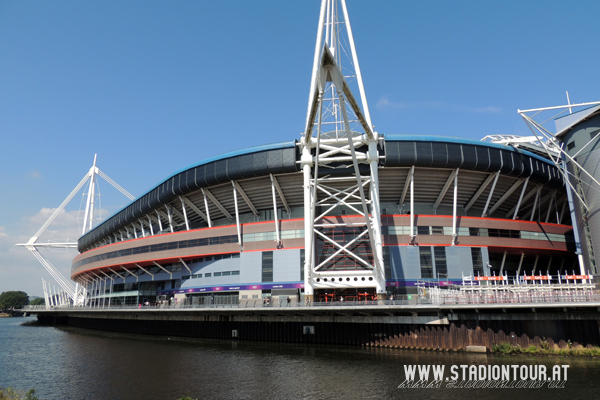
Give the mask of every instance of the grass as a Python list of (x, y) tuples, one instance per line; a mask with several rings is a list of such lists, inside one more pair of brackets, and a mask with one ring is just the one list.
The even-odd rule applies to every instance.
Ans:
[(543, 355), (575, 356), (578, 357), (600, 357), (600, 347), (584, 348), (573, 348), (570, 342), (568, 344), (568, 348), (562, 349), (550, 348), (546, 340), (543, 340), (540, 347), (532, 345), (524, 348), (518, 345), (514, 346), (508, 343), (503, 343), (492, 345), (492, 353), (509, 354)]
[(35, 393), (35, 389), (31, 389), (28, 391), (20, 390), (9, 387), (7, 388), (0, 388), (0, 400), (39, 400)]

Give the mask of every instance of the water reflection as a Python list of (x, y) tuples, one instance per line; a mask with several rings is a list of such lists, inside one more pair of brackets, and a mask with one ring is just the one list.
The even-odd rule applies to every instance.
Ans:
[[(348, 399), (363, 398), (386, 399), (403, 398), (407, 399), (438, 398), (463, 399), (467, 396), (475, 396), (479, 399), (505, 398), (530, 400), (532, 396), (559, 398), (596, 398), (600, 385), (596, 380), (600, 370), (600, 360), (553, 357), (489, 356), (475, 354), (319, 345), (310, 345), (185, 339), (98, 332), (67, 327), (61, 328), (22, 325), (26, 318), (0, 319), (0, 385), (36, 389), (42, 399), (175, 399), (187, 394), (193, 398), (228, 399), (250, 399), (266, 397), (286, 399)], [(404, 380), (404, 366), (410, 364), (443, 364), (449, 369), (452, 364), (482, 365), (525, 364), (545, 364), (550, 370), (554, 364), (568, 364), (570, 368), (566, 389), (397, 389)]]

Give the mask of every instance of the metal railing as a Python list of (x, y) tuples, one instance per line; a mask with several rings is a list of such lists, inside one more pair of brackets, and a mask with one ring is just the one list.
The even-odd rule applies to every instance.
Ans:
[(272, 309), (330, 307), (366, 307), (370, 308), (384, 306), (449, 305), (485, 305), (524, 304), (593, 302), (600, 302), (600, 293), (596, 291), (550, 291), (545, 293), (539, 292), (524, 292), (512, 293), (508, 292), (478, 293), (470, 293), (459, 291), (446, 291), (449, 293), (434, 293), (424, 296), (396, 296), (394, 300), (340, 301), (314, 302), (293, 300), (288, 303), (286, 299), (267, 302), (260, 300), (242, 300), (237, 302), (209, 304), (188, 304), (184, 302), (143, 305), (110, 305), (78, 306), (68, 305), (51, 308), (44, 306), (25, 306), (22, 311), (29, 312), (47, 310), (62, 310), (69, 309), (82, 311), (87, 310), (97, 311), (104, 310), (181, 310), (204, 309)]

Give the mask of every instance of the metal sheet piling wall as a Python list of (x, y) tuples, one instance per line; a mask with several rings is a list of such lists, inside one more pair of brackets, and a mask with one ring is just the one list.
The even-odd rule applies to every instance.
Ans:
[(338, 345), (370, 346), (413, 349), (455, 351), (463, 350), (468, 346), (484, 346), (491, 350), (494, 344), (508, 343), (525, 348), (532, 345), (539, 347), (543, 345), (556, 349), (571, 346), (600, 346), (599, 319), (597, 315), (570, 319), (537, 319), (533, 314), (530, 319), (514, 320), (509, 319), (453, 320), (446, 323), (434, 324), (393, 323), (392, 319), (380, 318), (380, 322), (361, 322), (361, 317), (356, 317), (353, 322), (336, 322), (334, 317), (327, 321), (307, 317), (295, 322), (293, 317), (279, 316), (266, 317), (262, 316), (202, 315), (189, 314), (185, 315), (134, 313), (115, 313), (107, 312), (90, 314), (71, 312), (50, 312), (38, 314), (38, 320), (42, 323), (57, 325), (63, 324), (75, 327), (105, 331), (174, 337), (326, 344)]

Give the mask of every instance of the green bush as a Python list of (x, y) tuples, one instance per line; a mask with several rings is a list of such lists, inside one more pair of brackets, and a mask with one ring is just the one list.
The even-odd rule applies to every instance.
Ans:
[(35, 389), (31, 389), (26, 392), (23, 390), (19, 390), (9, 387), (4, 389), (0, 387), (0, 400), (39, 400), (37, 396), (35, 396)]

